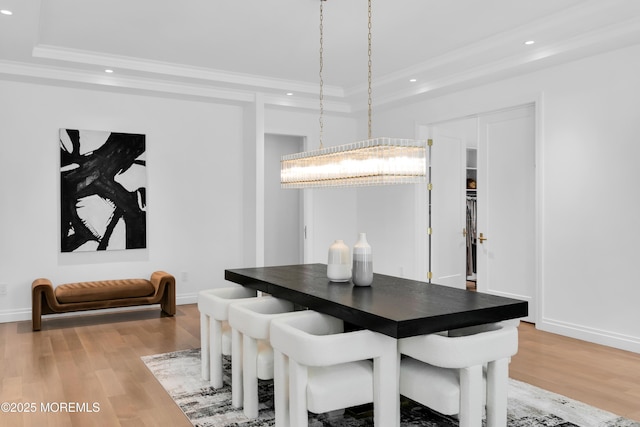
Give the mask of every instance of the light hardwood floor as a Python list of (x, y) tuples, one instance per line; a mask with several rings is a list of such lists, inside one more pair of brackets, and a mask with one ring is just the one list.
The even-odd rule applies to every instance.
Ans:
[(640, 354), (620, 350), (537, 330), (532, 324), (522, 323), (519, 329), (519, 352), (512, 359), (510, 370), (511, 377), (589, 404), (632, 419), (640, 421)]
[[(42, 332), (31, 332), (31, 322), (0, 323), (0, 402), (14, 403), (14, 409), (20, 409), (19, 404), (36, 404), (35, 413), (0, 413), (0, 425), (7, 426), (190, 426), (189, 422), (140, 360), (141, 356), (199, 347), (199, 314), (195, 304), (178, 306), (176, 317), (164, 317), (155, 309), (51, 319), (44, 317)], [(622, 415), (640, 420), (640, 355), (591, 344), (538, 331), (528, 323), (520, 326), (520, 347), (510, 366), (512, 377)], [(41, 405), (48, 405), (52, 411), (67, 402), (99, 404), (99, 412), (43, 412)]]

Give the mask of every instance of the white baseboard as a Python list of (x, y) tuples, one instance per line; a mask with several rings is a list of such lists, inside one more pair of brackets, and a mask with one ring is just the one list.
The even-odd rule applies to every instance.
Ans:
[[(549, 332), (598, 344), (633, 352), (640, 354), (640, 337), (637, 337), (591, 328), (581, 325), (546, 318), (536, 322), (536, 328), (543, 331)], [(23, 321), (31, 321), (31, 308), (20, 308), (22, 309), (4, 310), (0, 311), (0, 323), (5, 323)], [(139, 306), (104, 309), (99, 310), (100, 313), (105, 313), (138, 310), (146, 310), (159, 307), (159, 305), (153, 305), (149, 306)], [(197, 293), (179, 295), (176, 298), (176, 305), (182, 305), (197, 303)], [(86, 315), (90, 312), (98, 312), (93, 310), (87, 311), (45, 315), (50, 318), (57, 317), (68, 317)]]
[(6, 323), (20, 321), (31, 320), (31, 308), (22, 308), (24, 309), (8, 310), (4, 310), (0, 311), (0, 323)]
[(640, 353), (640, 337), (637, 337), (615, 333), (610, 331), (606, 331), (561, 321), (546, 318), (536, 324), (536, 328), (545, 331), (589, 342), (636, 353)]
[[(111, 308), (96, 310), (92, 310), (54, 314), (47, 314), (45, 318), (68, 317), (87, 315), (89, 313), (105, 313), (103, 314), (125, 311), (146, 310), (154, 308), (159, 308), (159, 304), (155, 305), (151, 305)], [(32, 321), (32, 314), (30, 306), (29, 308), (25, 308), (0, 311), (0, 323), (6, 323), (22, 321)], [(197, 303), (197, 293), (176, 296), (176, 305), (184, 305)]]
[(190, 294), (176, 295), (176, 304), (179, 305), (193, 304), (197, 303), (197, 301), (198, 293), (194, 293)]

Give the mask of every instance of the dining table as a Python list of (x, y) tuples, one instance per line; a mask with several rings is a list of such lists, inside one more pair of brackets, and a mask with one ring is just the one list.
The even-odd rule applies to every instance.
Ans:
[[(230, 269), (225, 269), (225, 280), (292, 302), (302, 308), (318, 311), (341, 319), (351, 328), (368, 329), (398, 339), (526, 317), (528, 313), (528, 303), (522, 300), (377, 273), (373, 274), (373, 281), (370, 286), (356, 286), (351, 282), (331, 282), (327, 277), (327, 265), (318, 263)], [(384, 410), (376, 412), (380, 418), (375, 425), (400, 426), (399, 382), (400, 356), (396, 360), (376, 370), (378, 377), (374, 382), (378, 387), (378, 396), (385, 404)]]

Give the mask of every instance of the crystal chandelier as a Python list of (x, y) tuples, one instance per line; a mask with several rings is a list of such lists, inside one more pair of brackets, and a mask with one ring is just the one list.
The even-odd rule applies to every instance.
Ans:
[(320, 120), (320, 146), (318, 150), (288, 155), (281, 157), (281, 188), (307, 188), (421, 183), (426, 181), (426, 141), (386, 137), (372, 138), (372, 96), (371, 71), (372, 67), (371, 54), (371, 0), (368, 0), (368, 140), (337, 146), (323, 148), (323, 81), (322, 77), (323, 65), (323, 4), (324, 0), (320, 0)]

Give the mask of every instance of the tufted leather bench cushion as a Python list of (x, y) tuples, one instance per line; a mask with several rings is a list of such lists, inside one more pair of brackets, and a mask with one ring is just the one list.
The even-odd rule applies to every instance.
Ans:
[(61, 303), (69, 303), (110, 300), (152, 296), (155, 292), (155, 288), (149, 280), (143, 279), (124, 279), (122, 280), (113, 280), (73, 283), (61, 285), (56, 287), (54, 292), (57, 300)]
[(176, 287), (175, 278), (170, 274), (163, 271), (154, 271), (149, 279), (135, 278), (72, 283), (60, 285), (54, 288), (53, 283), (48, 278), (36, 278), (32, 284), (32, 327), (34, 331), (40, 331), (42, 315), (90, 310), (105, 309), (159, 304), (163, 313), (169, 316), (176, 315)]

